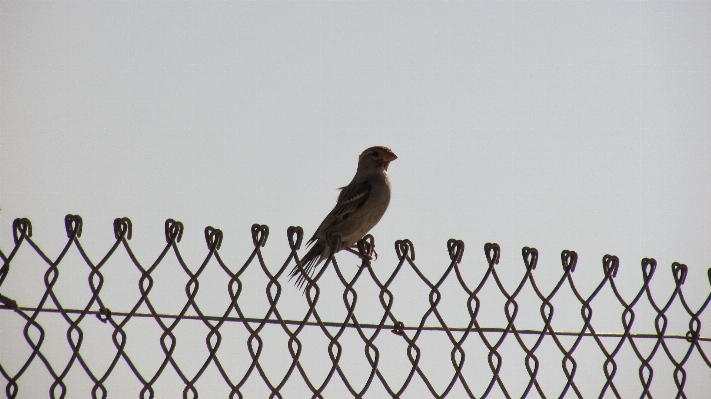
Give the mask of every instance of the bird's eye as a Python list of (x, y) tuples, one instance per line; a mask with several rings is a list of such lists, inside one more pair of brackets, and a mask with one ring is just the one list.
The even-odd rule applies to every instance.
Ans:
[(373, 156), (378, 157), (380, 155), (378, 151), (374, 151), (373, 154)]

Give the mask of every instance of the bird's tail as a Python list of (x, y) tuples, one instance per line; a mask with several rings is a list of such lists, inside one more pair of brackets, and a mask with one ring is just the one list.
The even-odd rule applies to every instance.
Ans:
[(289, 274), (290, 280), (296, 277), (295, 285), (300, 289), (303, 287), (306, 282), (306, 274), (310, 277), (314, 275), (315, 268), (324, 260), (323, 255), (322, 255), (325, 249), (325, 245), (319, 242), (316, 242), (301, 260), (301, 269), (298, 264), (296, 264)]

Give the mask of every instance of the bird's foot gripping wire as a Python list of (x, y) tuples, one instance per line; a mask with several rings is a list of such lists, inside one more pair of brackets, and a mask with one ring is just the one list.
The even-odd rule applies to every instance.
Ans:
[(378, 259), (378, 255), (375, 249), (374, 240), (372, 235), (368, 234), (365, 236), (354, 245), (344, 248), (348, 251), (355, 254), (365, 261), (369, 263), (374, 259)]
[(356, 255), (362, 259), (367, 261), (369, 262), (375, 259), (376, 261), (378, 256), (374, 249), (373, 251), (374, 257), (369, 254), (361, 254), (358, 250), (357, 245), (355, 245), (351, 247), (347, 247), (344, 249)]
[(358, 244), (356, 244), (348, 248), (348, 252), (352, 252), (362, 258), (370, 260), (378, 260), (378, 251), (376, 251), (374, 247), (373, 249), (373, 255), (375, 255), (375, 257), (374, 257), (369, 254), (361, 254), (358, 250)]

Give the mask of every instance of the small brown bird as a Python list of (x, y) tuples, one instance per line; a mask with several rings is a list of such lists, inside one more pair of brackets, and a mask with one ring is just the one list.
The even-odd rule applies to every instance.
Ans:
[[(356, 173), (349, 185), (342, 187), (336, 205), (319, 226), (314, 235), (308, 242), (307, 246), (313, 245), (307, 253), (301, 260), (303, 270), (310, 278), (319, 264), (330, 256), (331, 248), (327, 238), (328, 234), (340, 236), (340, 245), (335, 252), (345, 249), (349, 250), (380, 221), (389, 204), (391, 195), (391, 186), (387, 171), (390, 162), (398, 158), (389, 148), (382, 146), (376, 146), (366, 149), (359, 157), (358, 168)], [(290, 273), (290, 279), (297, 276), (296, 286), (300, 288), (305, 284), (306, 278), (297, 264)]]

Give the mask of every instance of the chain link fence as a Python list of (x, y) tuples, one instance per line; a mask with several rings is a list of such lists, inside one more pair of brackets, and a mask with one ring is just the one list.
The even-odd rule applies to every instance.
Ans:
[[(499, 270), (500, 247), (490, 242), (483, 247), (488, 268), (478, 282), (467, 278), (461, 265), (465, 244), (459, 239), (446, 242), (450, 263), (438, 281), (431, 281), (415, 263), (415, 248), (408, 239), (394, 242), (398, 264), (387, 278), (379, 277), (371, 265), (374, 254), (374, 238), (369, 234), (358, 243), (361, 264), (353, 274), (343, 270), (333, 254), (307, 284), (303, 298), (306, 310), (302, 317), (289, 319), (281, 311), (294, 300), (283, 300), (285, 290), (298, 290), (285, 282), (285, 273), (300, 262), (297, 252), (302, 245), (303, 229), (291, 226), (286, 233), (290, 252), (278, 271), (271, 273), (261, 252), (269, 236), (268, 226), (255, 224), (251, 228), (253, 250), (240, 268), (229, 267), (220, 255), (223, 232), (210, 226), (204, 229), (208, 252), (200, 266), (191, 272), (178, 247), (183, 234), (183, 223), (168, 218), (165, 223), (165, 248), (150, 266), (140, 263), (130, 245), (132, 225), (128, 218), (116, 218), (113, 225), (115, 243), (99, 262), (92, 262), (81, 245), (82, 219), (76, 215), (66, 215), (65, 224), (68, 241), (56, 259), (49, 258), (32, 239), (32, 226), (28, 219), (16, 219), (13, 224), (14, 248), (8, 253), (0, 252), (0, 333), (21, 325), (23, 337), (4, 344), (14, 347), (28, 347), (26, 359), (0, 357), (0, 368), (7, 398), (23, 397), (23, 392), (33, 385), (37, 374), (48, 374), (51, 382), (47, 396), (54, 398), (71, 397), (71, 376), (78, 372), (88, 378), (91, 398), (128, 397), (114, 388), (119, 367), (131, 370), (119, 378), (136, 378), (139, 398), (156, 398), (156, 388), (167, 374), (176, 375), (184, 398), (198, 398), (201, 377), (205, 381), (206, 369), (219, 376), (229, 398), (258, 397), (250, 391), (257, 380), (269, 397), (448, 397), (492, 398), (497, 397), (625, 397), (622, 386), (634, 386), (634, 397), (687, 397), (690, 385), (687, 374), (692, 371), (705, 376), (696, 392), (708, 392), (711, 363), (707, 354), (711, 338), (701, 336), (701, 322), (711, 294), (695, 309), (683, 295), (688, 266), (674, 262), (671, 267), (673, 284), (670, 296), (656, 300), (650, 288), (658, 263), (648, 257), (641, 261), (642, 284), (631, 299), (624, 299), (616, 279), (620, 260), (611, 254), (602, 257), (602, 280), (590, 285), (591, 275), (581, 276), (593, 289), (588, 294), (580, 291), (573, 278), (579, 258), (575, 251), (561, 251), (562, 276), (549, 291), (533, 277), (539, 257), (536, 248), (523, 247), (521, 254), (525, 268), (514, 290), (507, 290)], [(2, 284), (15, 267), (27, 267), (12, 261), (23, 246), (28, 246), (47, 266), (44, 276), (45, 290), (36, 306), (26, 306), (2, 294)], [(139, 294), (131, 308), (117, 309), (106, 306), (102, 269), (118, 252), (125, 252), (140, 277), (137, 282)], [(188, 279), (180, 313), (159, 313), (152, 295), (157, 269), (172, 253)], [(87, 267), (90, 298), (84, 307), (64, 307), (56, 292), (61, 263), (74, 247)], [(393, 286), (404, 270), (409, 268), (428, 289), (408, 295), (427, 295), (427, 306), (418, 323), (406, 324), (396, 312)], [(222, 314), (206, 314), (196, 300), (202, 275), (210, 262), (216, 262), (222, 272), (222, 286), (203, 288), (212, 291), (226, 290), (230, 298)], [(48, 353), (54, 349), (45, 339), (49, 331), (38, 321), (43, 313), (62, 316), (69, 357), (59, 365)], [(207, 356), (191, 356), (189, 367), (180, 363), (176, 350), (180, 324), (200, 323), (202, 334), (189, 345), (205, 345)], [(599, 332), (593, 325), (593, 302), (603, 289), (610, 290), (621, 307), (621, 315), (606, 308), (597, 311), (606, 320), (621, 320), (622, 330), (613, 333)], [(266, 277), (265, 296), (268, 303), (266, 311), (255, 317), (244, 310), (253, 298), (244, 295), (249, 270), (256, 269)], [(571, 292), (566, 304), (578, 309), (579, 330), (554, 330), (554, 298), (564, 287)], [(143, 339), (130, 325), (138, 320), (153, 322), (160, 328), (159, 348), (152, 354), (131, 352), (128, 342)], [(109, 333), (112, 341), (100, 350), (107, 359), (103, 368), (91, 364), (85, 340), (98, 327), (87, 327), (94, 316)], [(335, 304), (322, 298), (324, 273), (336, 271), (327, 288), (333, 289), (336, 280), (346, 316), (333, 322), (323, 318), (322, 306)], [(502, 295), (505, 324), (494, 327), (482, 325), (483, 301), (492, 287)], [(328, 358), (320, 376), (310, 375), (305, 342), (315, 335), (324, 340)], [(465, 300), (467, 317), (450, 326), (441, 297), (455, 287)], [(277, 331), (287, 340), (279, 349), (284, 357), (281, 375), (270, 374), (269, 363), (276, 360), (265, 354), (267, 335)], [(226, 360), (235, 355), (220, 347), (234, 335), (226, 331), (228, 325), (242, 330), (240, 345), (247, 350), (238, 373)], [(521, 329), (519, 308), (534, 302), (539, 312), (541, 329)], [(653, 320), (654, 332), (633, 332), (639, 303), (645, 301)], [(591, 361), (589, 351), (580, 348), (591, 343), (601, 361), (595, 368), (600, 384), (589, 389), (592, 373), (579, 371)], [(366, 279), (374, 288), (369, 291), (380, 305), (357, 308), (358, 292)], [(385, 352), (399, 351), (405, 361), (399, 362), (401, 377), (392, 377), (391, 363), (385, 364)], [(448, 364), (438, 364), (435, 378), (425, 350), (448, 354)], [(620, 377), (618, 363), (623, 356), (633, 360), (636, 378)], [(363, 359), (354, 378), (352, 361), (343, 359), (349, 346), (355, 346)], [(658, 395), (652, 383), (664, 378), (674, 380), (671, 388)], [(685, 321), (684, 333), (671, 333), (669, 317)], [(504, 368), (514, 360), (526, 371), (507, 375)], [(560, 359), (557, 367), (543, 372), (545, 357)], [(153, 355), (154, 367), (148, 372), (138, 358)], [(444, 340), (434, 347), (424, 334), (433, 334)], [(553, 378), (554, 369), (563, 383), (552, 387), (546, 382)], [(341, 385), (341, 395), (329, 394), (329, 386)], [(378, 322), (359, 322), (357, 312)], [(301, 384), (302, 396), (292, 391), (295, 381)], [(265, 334), (267, 325), (279, 328)], [(11, 317), (20, 318), (20, 323), (10, 323)], [(525, 288), (531, 295), (523, 300)], [(398, 298), (407, 305), (410, 298)], [(482, 360), (474, 369), (475, 358)]]

